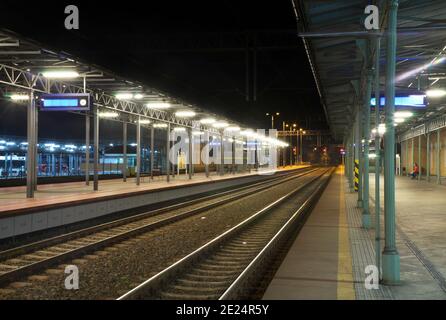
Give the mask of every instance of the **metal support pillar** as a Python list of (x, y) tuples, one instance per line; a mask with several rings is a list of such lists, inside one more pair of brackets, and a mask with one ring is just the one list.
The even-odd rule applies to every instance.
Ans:
[(34, 150), (34, 154), (33, 175), (33, 185), (34, 191), (37, 191), (37, 181), (39, 164), (38, 161), (38, 149), (37, 145), (38, 143), (38, 116), (39, 116), (37, 108), (34, 108), (35, 118), (34, 124), (34, 128), (35, 132), (33, 146)]
[(89, 185), (90, 175), (89, 167), (90, 159), (90, 116), (88, 112), (86, 112), (85, 119), (85, 130), (86, 128), (85, 135), (85, 181), (87, 186)]
[(224, 175), (224, 137), (222, 133), (221, 136), (221, 143), (220, 147), (221, 159), (220, 171), (220, 175)]
[(26, 194), (27, 198), (34, 198), (34, 191), (35, 191), (33, 183), (34, 177), (34, 170), (33, 170), (35, 162), (34, 158), (35, 156), (34, 148), (35, 146), (35, 135), (36, 133), (34, 125), (35, 125), (35, 105), (34, 92), (32, 89), (30, 92), (30, 98), (27, 113), (27, 160), (26, 162), (27, 166), (26, 183), (27, 181)]
[(361, 119), (359, 109), (356, 114), (355, 133), (355, 186), (355, 190), (358, 192), (357, 207), (361, 208), (363, 204), (362, 201), (362, 178), (361, 174), (362, 160), (361, 161), (362, 146), (360, 124)]
[(387, 49), (386, 92), (386, 130), (384, 144), (384, 182), (385, 196), (384, 200), (385, 232), (385, 245), (382, 258), (383, 282), (387, 284), (397, 284), (400, 280), (400, 258), (396, 246), (396, 228), (395, 205), (395, 130), (394, 123), (395, 101), (395, 82), (396, 60), (397, 36), (397, 18), (398, 0), (389, 0), (387, 39)]
[(370, 102), (372, 86), (373, 76), (372, 70), (368, 70), (366, 77), (366, 87), (364, 99), (364, 129), (363, 133), (364, 137), (364, 158), (363, 162), (364, 166), (363, 173), (363, 205), (362, 224), (363, 228), (367, 229), (371, 228), (371, 217), (369, 207), (369, 151), (370, 129)]
[(437, 180), (437, 184), (441, 184), (441, 135), (440, 133), (441, 129), (438, 129), (437, 132), (437, 139), (436, 158), (436, 170)]
[(418, 161), (419, 173), (417, 178), (419, 182), (421, 179), (422, 168), (421, 163), (421, 134), (418, 138)]
[(170, 123), (168, 123), (167, 126), (166, 131), (167, 129), (166, 140), (167, 138), (166, 145), (166, 181), (169, 182), (170, 182), (170, 142), (171, 135), (170, 134)]
[(94, 191), (98, 191), (98, 176), (99, 156), (99, 111), (97, 107), (96, 107), (94, 111)]
[(411, 165), (410, 169), (412, 173), (413, 170), (415, 161), (413, 160), (415, 160), (414, 155), (415, 157), (415, 150), (414, 139), (412, 136), (411, 143)]
[(234, 135), (232, 138), (232, 174), (235, 174), (236, 172), (235, 156), (236, 148), (236, 141), (235, 143), (236, 139)]
[(381, 50), (380, 39), (378, 36), (375, 41), (375, 84), (375, 128), (376, 132), (375, 137), (375, 152), (376, 156), (375, 161), (375, 263), (379, 273), (379, 278), (381, 278), (381, 236), (380, 213), (381, 209), (380, 192), (380, 173), (381, 169), (380, 162), (381, 162), (380, 137), (378, 130), (380, 122), (380, 101), (381, 103), (380, 94), (380, 54)]
[(431, 153), (430, 142), (430, 132), (428, 132), (426, 138), (426, 178), (427, 182), (430, 182), (430, 166), (431, 158), (430, 151)]
[(136, 185), (138, 186), (140, 185), (141, 171), (141, 120), (138, 116), (136, 134), (137, 138), (136, 155)]
[(127, 124), (125, 121), (123, 124), (123, 163), (122, 167), (123, 181), (126, 182), (127, 180), (127, 170), (128, 166), (127, 149), (127, 143), (128, 145), (127, 136)]
[(188, 131), (188, 136), (189, 140), (188, 147), (188, 177), (191, 181), (193, 172), (192, 173), (193, 161), (193, 141), (192, 128), (189, 128)]
[(209, 137), (209, 133), (210, 132), (206, 131), (204, 137), (204, 153), (205, 169), (205, 173), (206, 177), (209, 177), (209, 142), (210, 144)]
[(150, 170), (151, 180), (153, 180), (154, 176), (154, 139), (155, 129), (152, 124), (151, 128), (150, 139)]

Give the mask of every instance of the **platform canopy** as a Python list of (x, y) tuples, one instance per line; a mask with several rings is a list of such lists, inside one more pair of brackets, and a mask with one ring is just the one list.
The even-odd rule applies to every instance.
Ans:
[[(134, 122), (140, 117), (153, 123), (158, 122), (187, 127), (191, 127), (217, 133), (218, 129), (209, 124), (202, 123), (198, 120), (205, 118), (213, 118), (218, 121), (242, 127), (241, 123), (209, 112), (166, 93), (137, 82), (118, 76), (111, 71), (95, 65), (90, 64), (65, 52), (61, 52), (20, 36), (8, 30), (0, 29), (0, 98), (19, 98), (29, 95), (30, 89), (34, 90), (36, 97), (40, 93), (84, 93), (84, 80), (86, 89), (94, 98), (94, 104), (99, 107), (100, 111), (117, 113), (118, 117), (113, 120), (128, 122)], [(52, 79), (44, 74), (55, 70), (77, 73), (76, 78)], [(177, 114), (181, 111), (194, 112), (194, 116)]]
[[(299, 35), (304, 41), (322, 102), (331, 131), (340, 141), (353, 122), (356, 99), (361, 90), (361, 77), (364, 65), (363, 47), (366, 39), (371, 39), (384, 34), (389, 1), (337, 0), (329, 1), (293, 0), (298, 26)], [(434, 89), (446, 89), (446, 7), (443, 0), (400, 0), (398, 11), (398, 34), (396, 82), (396, 96), (423, 95), (428, 91)], [(402, 107), (401, 110), (410, 110), (414, 115), (396, 127), (399, 134), (422, 122), (430, 121), (444, 113), (444, 104), (441, 99), (428, 97), (428, 107)], [(365, 30), (363, 22), (366, 16), (364, 10), (368, 4), (376, 4), (380, 9), (380, 22), (381, 30), (369, 32)], [(381, 65), (381, 94), (383, 94), (385, 69), (385, 39), (382, 39), (380, 59)]]

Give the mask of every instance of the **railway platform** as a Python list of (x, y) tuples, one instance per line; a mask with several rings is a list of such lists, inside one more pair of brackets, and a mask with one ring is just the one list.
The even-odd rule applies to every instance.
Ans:
[[(347, 300), (434, 299), (446, 299), (444, 251), (446, 237), (443, 231), (445, 227), (444, 199), (441, 195), (446, 187), (398, 177), (396, 182), (397, 210), (397, 247), (401, 257), (401, 281), (399, 285), (389, 286), (380, 284), (378, 289), (366, 289), (365, 282), (367, 275), (365, 270), (367, 266), (375, 265), (374, 230), (367, 230), (361, 227), (361, 210), (356, 207), (357, 194), (348, 192), (347, 180), (343, 176), (343, 168), (339, 167), (290, 249), (265, 293), (263, 299), (310, 299)], [(371, 187), (371, 212), (373, 213), (374, 191)], [(383, 216), (381, 223), (383, 229)]]
[[(220, 175), (212, 174), (207, 178), (204, 173), (196, 173), (190, 181), (186, 175), (180, 175), (173, 178), (167, 184), (165, 176), (155, 177), (153, 181), (147, 176), (138, 187), (133, 178), (128, 178), (126, 183), (119, 179), (101, 181), (100, 191), (93, 191), (91, 186), (86, 186), (84, 182), (77, 182), (43, 185), (39, 186), (33, 199), (26, 198), (25, 187), (9, 187), (0, 189), (0, 239), (38, 231), (102, 216), (112, 213), (144, 206), (183, 197), (193, 196), (202, 193), (238, 185), (255, 181), (269, 174), (265, 171), (253, 171), (245, 173)], [(282, 167), (276, 170), (281, 172), (308, 167), (307, 165)]]

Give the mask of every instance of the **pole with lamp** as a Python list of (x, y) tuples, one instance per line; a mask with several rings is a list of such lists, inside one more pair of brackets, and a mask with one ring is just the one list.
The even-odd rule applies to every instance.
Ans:
[(300, 131), (300, 164), (303, 164), (303, 135), (307, 134), (305, 133), (307, 132), (302, 129), (302, 128), (298, 131)]
[(276, 113), (266, 113), (266, 116), (270, 116), (271, 118), (271, 129), (274, 129), (274, 119), (276, 116), (280, 116), (280, 113), (278, 112), (274, 112)]

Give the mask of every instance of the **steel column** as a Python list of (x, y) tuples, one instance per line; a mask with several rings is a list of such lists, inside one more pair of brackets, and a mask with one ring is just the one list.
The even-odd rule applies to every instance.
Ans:
[(35, 121), (34, 116), (35, 118), (35, 105), (34, 92), (32, 89), (30, 92), (30, 97), (29, 104), (27, 110), (27, 162), (26, 160), (27, 167), (26, 180), (27, 184), (26, 191), (27, 198), (34, 198), (34, 191), (35, 191), (33, 183), (34, 177), (34, 172), (33, 168), (35, 163), (34, 159), (35, 155), (34, 148), (35, 144), (34, 143), (35, 139), (34, 138), (36, 132), (34, 127)]
[(375, 44), (375, 114), (375, 128), (376, 132), (375, 137), (375, 152), (376, 156), (375, 161), (375, 264), (378, 269), (379, 273), (379, 277), (381, 278), (381, 240), (380, 211), (380, 172), (381, 168), (380, 163), (381, 159), (380, 140), (380, 136), (378, 130), (380, 122), (380, 101), (381, 103), (380, 94), (380, 59), (381, 45), (380, 38), (377, 38)]
[(411, 170), (413, 171), (415, 161), (414, 160), (414, 154), (415, 156), (414, 147), (414, 139), (412, 136), (411, 143)]
[(367, 229), (371, 228), (371, 218), (369, 208), (369, 151), (370, 129), (370, 102), (372, 86), (373, 76), (372, 70), (368, 70), (366, 77), (366, 87), (363, 106), (364, 108), (364, 151), (363, 162), (364, 166), (363, 173), (363, 206), (362, 223), (363, 227)]
[(152, 181), (154, 177), (153, 173), (154, 167), (154, 138), (155, 130), (152, 124), (151, 128), (150, 139), (150, 171), (151, 179)]
[(210, 144), (209, 137), (209, 133), (210, 132), (206, 131), (204, 137), (204, 152), (205, 158), (204, 156), (205, 164), (205, 171), (206, 177), (209, 177), (209, 142)]
[(127, 141), (127, 124), (125, 121), (123, 124), (123, 163), (122, 167), (123, 181), (126, 182), (127, 180), (127, 169), (128, 165), (127, 152), (127, 146), (128, 142)]
[(384, 200), (385, 232), (385, 244), (382, 261), (383, 277), (384, 284), (397, 284), (400, 280), (400, 258), (396, 246), (396, 229), (395, 206), (395, 130), (394, 123), (395, 101), (395, 83), (396, 61), (397, 37), (397, 20), (398, 0), (388, 0), (389, 7), (388, 14), (387, 48), (386, 92), (386, 130), (384, 144), (384, 182), (385, 196)]
[(362, 163), (361, 158), (362, 148), (360, 124), (361, 120), (360, 113), (358, 109), (356, 114), (355, 133), (355, 178), (357, 182), (355, 181), (356, 185), (357, 185), (356, 189), (358, 193), (357, 206), (361, 208), (363, 203), (362, 202), (362, 180), (361, 171)]
[(430, 181), (430, 164), (431, 158), (430, 154), (431, 150), (430, 145), (430, 132), (428, 132), (426, 138), (426, 179), (429, 183)]
[(441, 184), (441, 133), (441, 129), (438, 129), (437, 132), (437, 139), (436, 158), (436, 170), (437, 180), (437, 184)]
[(35, 191), (37, 191), (37, 187), (38, 167), (38, 146), (37, 148), (38, 140), (38, 109), (34, 108), (35, 117), (34, 126), (35, 131), (33, 147), (34, 149), (34, 158), (33, 171), (34, 169), (33, 176), (33, 187)]
[(422, 180), (421, 179), (422, 166), (421, 165), (421, 134), (418, 138), (418, 161), (419, 173), (417, 179), (418, 177), (418, 181)]
[(141, 119), (139, 115), (137, 122), (136, 136), (137, 140), (136, 153), (136, 185), (138, 186), (140, 185), (141, 169)]
[(222, 133), (221, 136), (221, 143), (220, 147), (221, 159), (220, 171), (220, 175), (224, 175), (224, 137)]
[(167, 137), (166, 146), (166, 181), (169, 182), (170, 182), (170, 123), (168, 123), (167, 126), (166, 131), (167, 129), (166, 139)]
[(98, 191), (98, 176), (99, 156), (99, 111), (97, 107), (96, 107), (94, 111), (94, 163), (94, 191)]
[(90, 117), (88, 112), (86, 112), (85, 119), (85, 160), (85, 182), (87, 186), (89, 185), (90, 175), (89, 169), (90, 157)]
[(192, 178), (192, 171), (193, 163), (192, 165), (193, 159), (193, 153), (192, 155), (193, 150), (192, 145), (193, 145), (193, 141), (192, 128), (189, 128), (188, 131), (189, 142), (188, 145), (188, 167), (189, 165), (188, 176), (189, 180), (193, 179)]

